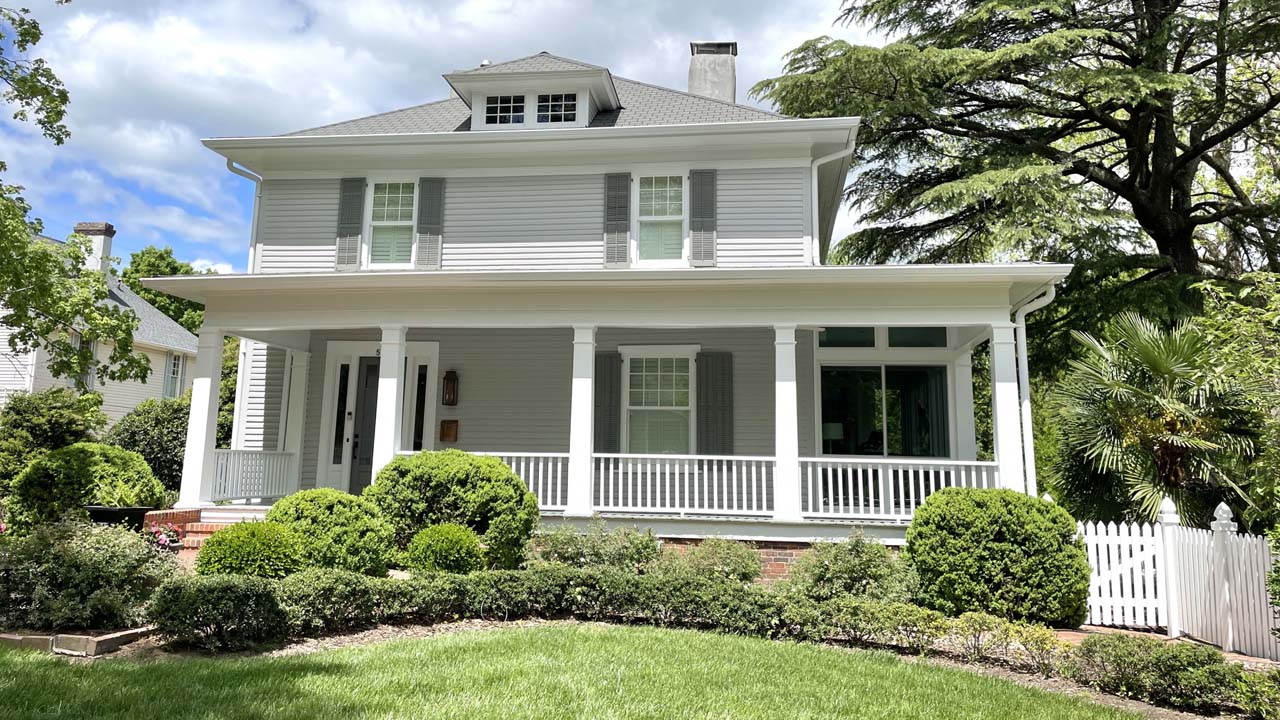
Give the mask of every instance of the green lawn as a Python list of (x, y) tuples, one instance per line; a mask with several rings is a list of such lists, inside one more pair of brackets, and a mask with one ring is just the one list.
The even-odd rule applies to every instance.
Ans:
[(30, 652), (0, 651), (0, 718), (272, 718), (1012, 718), (1136, 718), (1065, 696), (1045, 693), (969, 673), (905, 661), (891, 655), (670, 630), (589, 625), (554, 625), (536, 628), (469, 632), (424, 639), (406, 640), (288, 658), (195, 659), (139, 663), (117, 659), (77, 665)]

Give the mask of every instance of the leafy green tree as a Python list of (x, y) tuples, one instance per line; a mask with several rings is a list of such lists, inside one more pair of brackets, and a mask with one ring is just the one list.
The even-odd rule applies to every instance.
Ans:
[(154, 290), (143, 285), (142, 278), (198, 274), (190, 263), (176, 260), (171, 247), (147, 246), (131, 255), (129, 263), (121, 272), (121, 278), (133, 291), (163, 313), (193, 333), (198, 331), (203, 321), (203, 306), (198, 303)]
[(1186, 521), (1205, 526), (1216, 503), (1225, 501), (1239, 509), (1249, 502), (1244, 469), (1256, 454), (1260, 415), (1255, 387), (1245, 379), (1223, 371), (1209, 336), (1186, 321), (1166, 331), (1132, 312), (1120, 315), (1101, 340), (1080, 332), (1074, 333), (1084, 352), (1070, 363), (1070, 370), (1053, 392), (1061, 443), (1050, 482), (1065, 507), (1080, 519), (1156, 518), (1163, 497), (1171, 497)]
[[(83, 388), (85, 379), (94, 375), (100, 380), (145, 380), (150, 369), (146, 355), (133, 350), (132, 334), (138, 324), (134, 313), (103, 304), (108, 292), (105, 275), (99, 270), (85, 267), (90, 245), (84, 237), (72, 236), (65, 245), (37, 240), (42, 225), (29, 217), (30, 207), (20, 195), (22, 187), (0, 182), (0, 303), (5, 308), (4, 323), (13, 330), (8, 343), (15, 352), (41, 348), (50, 356), (49, 369), (55, 376), (72, 378)], [(0, 8), (0, 80), (4, 85), (3, 98), (14, 109), (14, 119), (34, 122), (47, 138), (60, 145), (70, 134), (64, 123), (69, 95), (44, 59), (30, 57), (43, 32), (27, 9)], [(105, 362), (91, 352), (94, 341), (105, 341), (111, 350)], [(8, 169), (0, 160), (0, 174)]]

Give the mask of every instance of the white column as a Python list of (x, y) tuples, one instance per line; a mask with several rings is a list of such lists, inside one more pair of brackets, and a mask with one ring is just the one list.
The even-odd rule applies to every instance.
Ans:
[(1013, 327), (992, 327), (991, 351), (992, 413), (995, 459), (998, 465), (1000, 487), (1026, 492), (1023, 470), (1023, 454), (1015, 352), (1015, 341)]
[(205, 328), (200, 330), (192, 380), (190, 409), (179, 497), (176, 508), (194, 508), (211, 504), (215, 466), (214, 450), (216, 446), (217, 424), (223, 343), (223, 332), (220, 328)]
[(775, 325), (775, 433), (774, 520), (799, 523), (802, 519), (798, 435), (798, 413), (796, 371), (796, 324)]
[(964, 461), (972, 461), (977, 459), (977, 451), (974, 409), (972, 358), (971, 352), (967, 352), (956, 358), (954, 362), (955, 396), (956, 400), (956, 445), (957, 459)]
[(374, 439), (372, 459), (372, 472), (375, 479), (378, 472), (393, 460), (399, 447), (402, 430), (403, 404), (402, 381), (405, 359), (405, 337), (406, 329), (402, 326), (383, 326), (381, 339)]
[(1027, 494), (1034, 495), (1038, 492), (1036, 472), (1029, 372), (1028, 347), (1025, 319), (1021, 319), (1015, 330), (1019, 392), (1019, 418), (1023, 448), (1023, 462)]
[(288, 351), (286, 371), (287, 371), (286, 400), (282, 407), (285, 414), (283, 431), (281, 435), (281, 449), (293, 454), (292, 465), (290, 472), (296, 487), (300, 480), (302, 443), (305, 424), (305, 407), (310, 353), (301, 351)]
[(594, 417), (595, 326), (574, 326), (572, 359), (571, 410), (569, 448), (567, 502), (565, 516), (590, 516), (592, 511)]

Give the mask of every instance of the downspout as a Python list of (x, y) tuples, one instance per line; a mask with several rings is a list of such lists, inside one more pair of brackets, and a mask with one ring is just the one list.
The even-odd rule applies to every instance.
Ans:
[[(242, 422), (248, 401), (249, 388), (247, 359), (250, 352), (249, 342), (242, 338), (239, 342), (239, 348), (237, 354), (237, 374), (236, 397), (234, 403), (234, 417), (231, 444), (233, 448), (244, 449), (244, 423)], [(233, 160), (227, 159), (226, 166), (228, 170), (253, 182), (255, 186), (254, 201), (251, 220), (249, 256), (247, 262), (247, 273), (256, 273), (256, 245), (262, 184), (262, 177), (235, 164)]]
[(811, 235), (810, 260), (812, 265), (820, 265), (820, 235), (819, 222), (818, 171), (819, 167), (829, 162), (847, 157), (855, 151), (856, 129), (851, 132), (845, 147), (841, 149), (815, 159), (811, 163)]
[(250, 245), (247, 272), (252, 273), (256, 271), (255, 265), (257, 233), (259, 218), (259, 209), (262, 191), (262, 177), (250, 171), (235, 164), (234, 160), (228, 159), (225, 165), (230, 172), (250, 180), (255, 186), (255, 190), (250, 232)]
[(1020, 405), (1020, 424), (1023, 442), (1024, 470), (1027, 494), (1033, 497), (1038, 497), (1037, 475), (1036, 474), (1028, 358), (1029, 350), (1027, 342), (1026, 318), (1029, 314), (1046, 306), (1056, 297), (1056, 287), (1051, 283), (1044, 292), (1021, 306), (1015, 312), (1015, 334)]

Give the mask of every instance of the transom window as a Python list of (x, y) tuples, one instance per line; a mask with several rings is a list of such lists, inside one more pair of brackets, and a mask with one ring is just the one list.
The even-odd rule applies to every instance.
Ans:
[(684, 221), (683, 176), (651, 176), (639, 178), (639, 209), (638, 260), (681, 260), (684, 256)]
[(501, 95), (499, 96), (487, 96), (485, 119), (486, 124), (524, 124), (525, 100), (524, 96), (518, 95)]
[(692, 387), (692, 358), (688, 356), (646, 354), (627, 358), (627, 452), (639, 453), (687, 454), (691, 453)]
[(415, 209), (415, 183), (411, 182), (374, 183), (373, 189), (369, 257), (369, 265), (406, 265), (412, 262)]
[(537, 122), (542, 123), (576, 122), (576, 93), (559, 93), (557, 94), (538, 94), (537, 113)]

